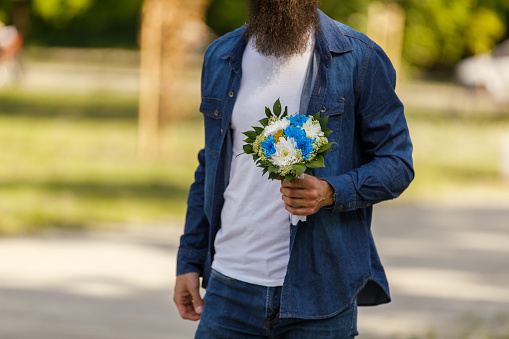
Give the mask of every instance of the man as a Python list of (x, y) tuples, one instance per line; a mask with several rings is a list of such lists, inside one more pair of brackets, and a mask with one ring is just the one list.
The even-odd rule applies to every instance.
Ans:
[[(375, 305), (390, 302), (388, 285), (370, 230), (372, 204), (399, 196), (413, 178), (412, 147), (402, 106), (394, 91), (395, 72), (383, 51), (365, 36), (329, 18), (317, 9), (318, 0), (249, 0), (249, 24), (216, 40), (206, 52), (202, 76), (202, 102), (200, 108), (205, 120), (205, 148), (199, 152), (199, 164), (189, 196), (185, 230), (179, 247), (174, 300), (183, 319), (200, 320), (196, 338), (352, 338), (357, 335), (357, 305)], [(292, 182), (269, 181), (248, 155), (242, 155), (243, 132), (258, 124), (258, 120), (264, 117), (264, 106), (271, 106), (278, 97), (290, 113), (311, 114), (318, 112), (328, 117), (327, 127), (334, 131), (328, 138), (336, 143), (325, 158), (325, 167)], [(293, 227), (289, 221), (289, 213), (308, 217)], [(200, 276), (207, 291), (204, 301), (199, 294)]]

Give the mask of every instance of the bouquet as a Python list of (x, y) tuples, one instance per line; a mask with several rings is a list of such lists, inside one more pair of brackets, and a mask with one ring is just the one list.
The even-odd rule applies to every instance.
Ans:
[[(260, 120), (261, 127), (254, 127), (251, 131), (242, 132), (247, 138), (243, 147), (244, 153), (251, 154), (257, 166), (263, 169), (263, 175), (268, 174), (269, 179), (285, 179), (290, 182), (295, 178), (307, 173), (311, 174), (313, 169), (324, 167), (324, 158), (333, 142), (329, 142), (327, 138), (333, 131), (325, 127), (328, 121), (328, 117), (320, 118), (320, 113), (310, 116), (296, 114), (289, 116), (287, 107), (283, 110), (279, 99), (274, 103), (272, 112), (268, 107), (265, 107), (266, 118)], [(305, 220), (304, 216), (298, 220)]]

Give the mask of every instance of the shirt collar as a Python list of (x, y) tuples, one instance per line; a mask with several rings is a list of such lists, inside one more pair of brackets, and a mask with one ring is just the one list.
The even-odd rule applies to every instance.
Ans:
[[(332, 57), (332, 53), (345, 53), (351, 51), (352, 49), (344, 34), (337, 25), (336, 22), (319, 10), (320, 24), (320, 29), (316, 34), (316, 40), (315, 47), (321, 58), (327, 65), (329, 65)], [(247, 44), (246, 30), (247, 26), (244, 26), (237, 30), (232, 38), (237, 39), (233, 41), (232, 46), (223, 54), (219, 57), (223, 59), (228, 59), (232, 68), (237, 72), (241, 67), (243, 53)]]

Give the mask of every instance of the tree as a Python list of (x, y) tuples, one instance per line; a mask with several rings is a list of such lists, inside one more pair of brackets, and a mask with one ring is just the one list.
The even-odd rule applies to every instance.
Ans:
[(32, 6), (34, 14), (38, 15), (45, 21), (56, 27), (64, 27), (68, 25), (71, 20), (84, 13), (92, 6), (94, 0), (32, 0)]
[(507, 30), (507, 14), (509, 10), (509, 6), (505, 5), (498, 1), (466, 0), (459, 1), (437, 0), (424, 1), (414, 0), (403, 0), (402, 4), (407, 10), (407, 24), (405, 33), (404, 52), (404, 57), (407, 62), (412, 65), (427, 67), (452, 67), (463, 57), (488, 51), (505, 37)]
[(25, 29), (25, 35), (27, 43), (49, 45), (95, 47), (136, 47), (140, 16), (143, 0), (122, 0), (121, 5), (116, 1), (92, 0), (0, 0), (0, 19), (12, 24), (15, 9), (21, 5), (27, 8), (25, 15), (30, 21), (29, 29)]
[[(488, 51), (509, 35), (507, 31), (509, 16), (509, 1), (503, 0), (460, 0), (456, 1), (444, 0), (378, 0), (383, 3), (397, 3), (403, 7), (406, 13), (406, 22), (403, 46), (403, 57), (406, 64), (419, 67), (430, 68), (440, 67), (451, 68), (463, 57)], [(207, 15), (207, 23), (217, 34), (221, 35), (242, 25), (245, 21), (245, 1), (233, 0), (211, 0)], [(362, 32), (366, 32), (368, 7), (374, 0), (322, 0), (319, 7), (328, 15)]]

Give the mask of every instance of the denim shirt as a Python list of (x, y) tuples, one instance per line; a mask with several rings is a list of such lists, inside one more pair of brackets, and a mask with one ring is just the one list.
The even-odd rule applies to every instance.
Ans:
[[(364, 35), (329, 18), (320, 11), (320, 28), (316, 33), (314, 68), (308, 78), (308, 89), (302, 94), (308, 108), (303, 113), (312, 115), (318, 112), (328, 119), (327, 128), (334, 130), (329, 139), (336, 142), (325, 157), (325, 167), (314, 170), (313, 175), (327, 181), (336, 193), (335, 205), (321, 209), (296, 226), (290, 226), (290, 256), (281, 296), (280, 317), (314, 319), (331, 317), (345, 309), (356, 299), (360, 306), (383, 304), (390, 301), (388, 283), (371, 232), (372, 206), (376, 203), (398, 197), (413, 179), (412, 146), (402, 104), (395, 93), (395, 71), (382, 49)], [(208, 49), (205, 55), (202, 76), (202, 95), (200, 108), (205, 124), (205, 146), (198, 154), (199, 165), (190, 189), (184, 234), (181, 238), (177, 261), (177, 275), (197, 271), (203, 278), (203, 287), (207, 287), (214, 253), (214, 239), (221, 225), (220, 215), (224, 201), (223, 196), (229, 176), (232, 143), (229, 125), (236, 97), (240, 87), (242, 72), (241, 66), (243, 53), (247, 43), (245, 26), (216, 40)]]

